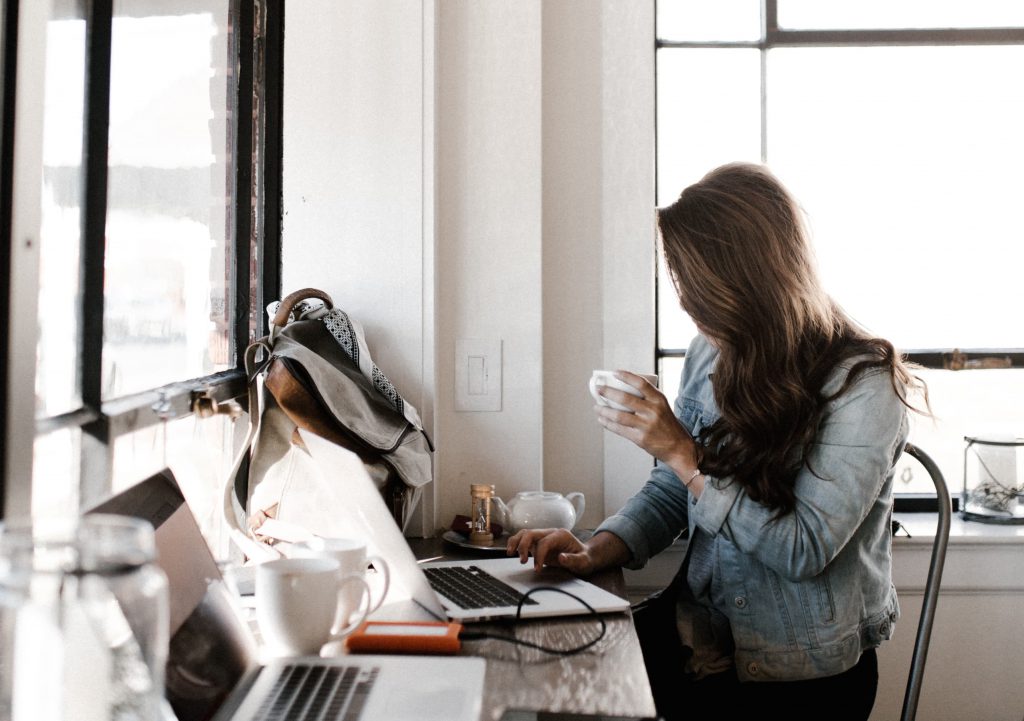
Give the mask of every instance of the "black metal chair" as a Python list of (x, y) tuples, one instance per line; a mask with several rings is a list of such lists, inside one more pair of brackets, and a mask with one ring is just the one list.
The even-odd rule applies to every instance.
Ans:
[(938, 508), (938, 521), (923, 599), (915, 644), (905, 694), (901, 717), (901, 721), (912, 721), (916, 716), (931, 633), (934, 620), (945, 559), (951, 522), (952, 509), (950, 495), (941, 471), (930, 456), (912, 444), (907, 443), (904, 452), (917, 460), (926, 470), (936, 488)]

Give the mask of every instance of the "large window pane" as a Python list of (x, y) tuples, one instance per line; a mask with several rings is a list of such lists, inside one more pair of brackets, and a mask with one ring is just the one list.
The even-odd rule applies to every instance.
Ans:
[[(69, 428), (36, 437), (33, 451), (31, 512), (34, 517), (59, 517), (76, 513), (79, 506), (79, 496), (81, 433), (79, 428)], [(20, 482), (21, 478), (13, 481)]]
[(760, 12), (760, 0), (657, 0), (657, 38), (664, 40), (687, 41), (757, 41), (761, 35)]
[(760, 91), (760, 56), (758, 51), (747, 49), (662, 49), (657, 56), (657, 97), (658, 205), (664, 205), (673, 201), (684, 187), (699, 179), (709, 170), (723, 163), (738, 160), (759, 161), (761, 156)]
[(43, 135), (43, 179), (40, 248), (36, 399), (36, 414), (40, 417), (57, 415), (79, 407), (81, 399), (78, 371), (80, 226), (83, 191), (82, 164), (82, 137), (85, 71), (85, 20), (72, 12), (74, 3), (56, 3), (54, 9), (54, 18), (47, 23)]
[(660, 380), (659, 384), (660, 390), (664, 393), (672, 404), (678, 394), (680, 384), (681, 376), (685, 361), (683, 358), (673, 357), (671, 358), (662, 358), (659, 363), (658, 373)]
[(661, 349), (685, 349), (697, 332), (696, 326), (680, 305), (673, 281), (665, 263), (663, 255), (659, 247), (658, 252), (657, 288), (658, 326), (658, 344)]
[(847, 2), (823, 2), (819, 0), (778, 0), (778, 19), (780, 27), (791, 29), (892, 29), (1013, 27), (1024, 26), (1024, 3), (1014, 0), (859, 0)]
[(202, 12), (191, 2), (188, 14), (132, 17), (133, 2), (116, 2), (112, 34), (111, 87), (104, 341), (104, 398), (113, 397), (215, 372), (234, 365), (229, 343), (227, 289), (232, 267), (228, 239), (233, 201), (228, 126), (230, 100), (234, 95), (227, 24), (227, 2), (210, 1)]
[[(727, 162), (742, 160), (758, 162), (761, 154), (760, 55), (755, 49), (663, 49), (657, 53), (657, 92), (658, 204), (664, 206), (674, 201), (684, 187), (698, 180), (711, 169)], [(658, 337), (661, 348), (684, 348), (696, 332), (692, 322), (679, 306), (673, 284), (663, 264), (659, 262), (658, 291)]]
[(1024, 303), (1024, 177), (1018, 172), (1024, 161), (1024, 84), (1020, 83), (1019, 68), (1024, 67), (1024, 47), (906, 47), (778, 49), (768, 53), (768, 162), (807, 207), (826, 287), (859, 321), (904, 349), (1024, 347), (1024, 326), (1016, 319)]
[[(911, 440), (931, 456), (941, 468), (950, 492), (955, 495), (963, 488), (964, 436), (1003, 437), (1009, 436), (1024, 437), (1024, 417), (1020, 414), (1024, 400), (1024, 369), (953, 371), (926, 369), (917, 372), (928, 384), (934, 419), (911, 414)], [(934, 487), (927, 475), (922, 474), (918, 466), (905, 459), (897, 466), (894, 490), (901, 493), (934, 493)]]

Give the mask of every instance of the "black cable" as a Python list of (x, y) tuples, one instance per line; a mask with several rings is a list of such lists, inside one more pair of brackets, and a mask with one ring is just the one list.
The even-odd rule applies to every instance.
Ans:
[(547, 653), (565, 656), (571, 656), (582, 652), (590, 648), (600, 641), (605, 636), (607, 628), (604, 618), (591, 606), (583, 599), (567, 591), (556, 587), (538, 586), (526, 592), (519, 601), (517, 606), (515, 620), (521, 620), (521, 613), (524, 604), (532, 594), (541, 591), (553, 591), (566, 595), (582, 604), (600, 623), (600, 632), (595, 638), (577, 647), (569, 649), (558, 649), (515, 638), (484, 633), (460, 633), (459, 640), (499, 640), (535, 649)]

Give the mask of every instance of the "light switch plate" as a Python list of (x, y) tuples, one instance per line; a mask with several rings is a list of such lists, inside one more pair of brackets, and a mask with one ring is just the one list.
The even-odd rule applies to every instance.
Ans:
[(465, 338), (456, 340), (455, 375), (455, 411), (501, 411), (502, 366), (501, 347), (502, 343), (500, 339)]

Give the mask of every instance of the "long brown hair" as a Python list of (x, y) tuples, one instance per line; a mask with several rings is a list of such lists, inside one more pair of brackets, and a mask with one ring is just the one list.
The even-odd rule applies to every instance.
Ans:
[[(876, 367), (889, 373), (894, 390), (906, 406), (908, 388), (925, 386), (887, 340), (871, 336), (854, 322), (822, 288), (800, 209), (790, 194), (766, 167), (736, 162), (716, 169), (684, 190), (677, 201), (657, 212), (663, 250), (681, 305), (721, 353), (711, 380), (721, 417), (700, 433), (702, 471), (718, 478), (732, 477), (753, 498), (783, 515), (795, 507), (795, 476), (807, 459), (827, 403), (846, 392), (861, 374)], [(828, 397), (822, 390), (839, 363), (857, 356), (840, 390)]]

